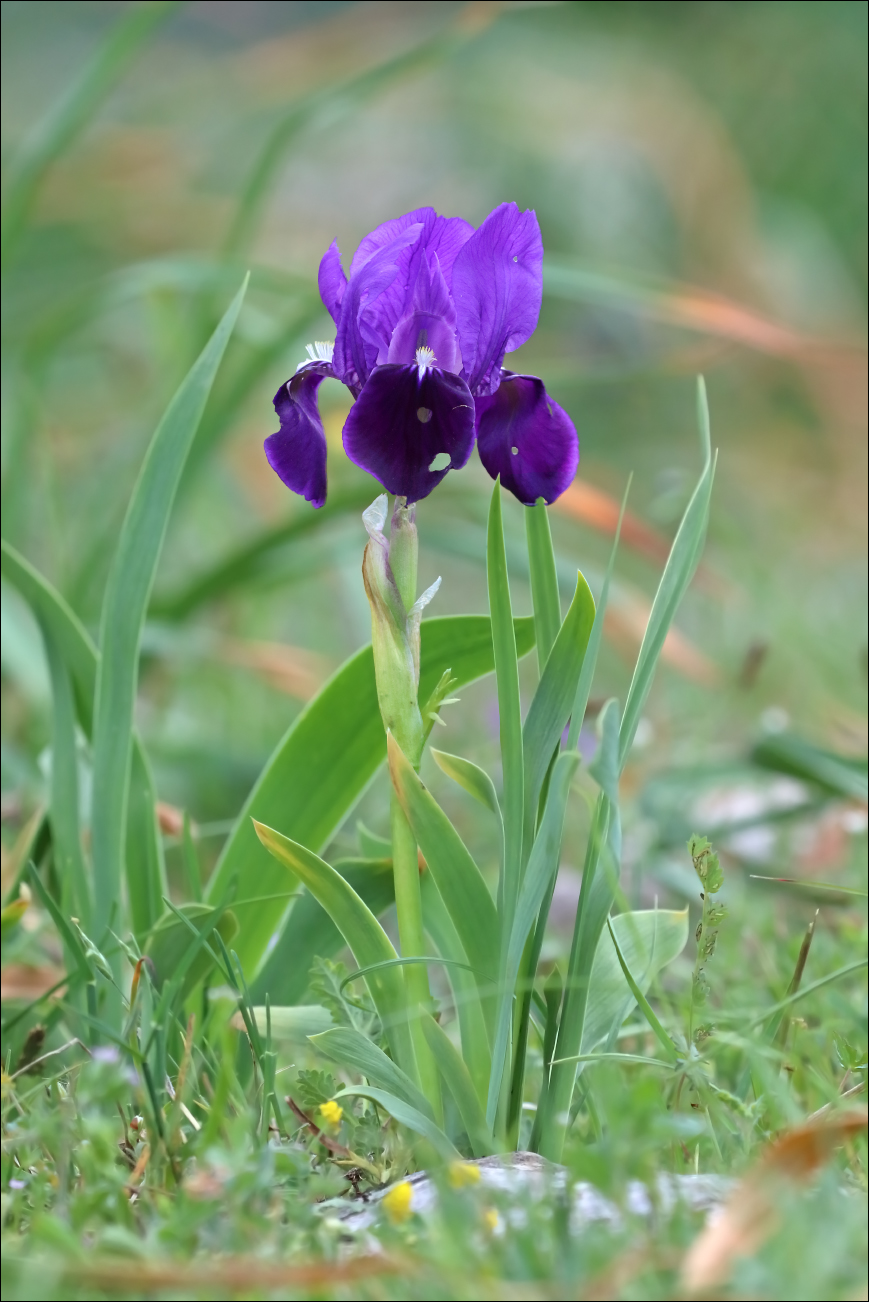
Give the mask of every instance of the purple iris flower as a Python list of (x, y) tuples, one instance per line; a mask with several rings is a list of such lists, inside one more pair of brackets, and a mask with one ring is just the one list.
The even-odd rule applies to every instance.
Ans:
[(335, 377), (348, 387), (356, 400), (343, 427), (343, 445), (351, 460), (379, 480), (386, 490), (412, 503), (427, 496), (449, 471), (466, 465), (475, 441), (484, 467), (526, 505), (554, 501), (573, 480), (579, 459), (578, 439), (571, 419), (547, 394), (540, 379), (502, 369), (505, 354), (523, 345), (536, 328), (542, 296), (542, 240), (536, 215), (508, 202), (497, 207), (476, 230), (461, 218), (446, 218), (424, 207), (381, 225), (362, 241), (345, 276), (336, 242), (325, 253), (319, 268), (319, 291), (336, 327), (336, 342), (308, 346), (309, 357), (273, 399), (281, 429), (264, 441), (267, 460), (284, 483), (319, 508), (326, 500), (326, 441), (317, 405), (317, 389), (324, 378)]

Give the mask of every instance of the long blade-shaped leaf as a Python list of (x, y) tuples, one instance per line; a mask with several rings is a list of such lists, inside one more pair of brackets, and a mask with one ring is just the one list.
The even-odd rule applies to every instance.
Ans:
[[(644, 910), (621, 914), (609, 920), (623, 957), (641, 993), (645, 995), (657, 973), (682, 953), (688, 938), (688, 915), (686, 910)], [(626, 982), (608, 929), (603, 929), (590, 973), (588, 1001), (580, 1051), (588, 1053), (609, 1040), (631, 1011), (635, 999)]]
[[(299, 1001), (307, 988), (310, 970), (315, 957), (331, 958), (344, 946), (344, 939), (328, 914), (310, 892), (305, 891), (294, 902), (282, 936), (251, 985), (252, 997), (263, 1000), (267, 994), (275, 1006), (287, 1006)], [(391, 858), (337, 861), (332, 865), (351, 886), (375, 916), (379, 916), (394, 900), (394, 886)]]
[(570, 782), (579, 760), (576, 752), (567, 752), (559, 756), (554, 769), (543, 819), (530, 856), (508, 941), (504, 951), (504, 966), (500, 975), (498, 1011), (486, 1116), (489, 1127), (494, 1127), (506, 1058), (514, 992), (524, 948), (549, 885), (557, 872)]
[[(373, 967), (398, 957), (392, 944), (378, 921), (348, 883), (331, 866), (307, 849), (258, 822), (254, 822), (256, 834), (272, 856), (300, 879), (328, 913), (340, 931), (360, 967)], [(365, 978), (396, 1059), (408, 1074), (415, 1077), (415, 1061), (407, 1020), (404, 982), (400, 969), (395, 967), (378, 967)]]
[(588, 641), (572, 709), (567, 744), (568, 750), (577, 747), (588, 702), (600, 647), (610, 588), (631, 481), (630, 476), (622, 501), (614, 538), (591, 630)]
[(479, 983), (484, 987), (490, 986), (497, 972), (499, 949), (499, 923), (494, 903), (480, 871), (452, 824), (425, 787), (391, 734), (388, 740), (389, 763), (393, 786), (461, 941), (470, 964), (480, 973)]
[(622, 720), (620, 744), (620, 768), (624, 767), (652, 681), (657, 662), (676, 611), (699, 563), (707, 527), (715, 465), (711, 449), (708, 406), (704, 381), (701, 376), (698, 380), (697, 400), (701, 442), (705, 457), (705, 464), (697, 485), (686, 509), (675, 538), (655, 597), (629, 690)]
[(584, 576), (579, 572), (574, 598), (558, 633), (530, 707), (523, 727), (525, 812), (525, 835), (529, 845), (535, 829), (538, 803), (544, 780), (556, 748), (573, 709), (576, 690), (595, 616), (595, 602)]
[(66, 911), (79, 917), (86, 932), (90, 930), (92, 911), (92, 900), (82, 847), (79, 823), (79, 791), (75, 723), (75, 706), (71, 676), (50, 626), (44, 623), (42, 629), (48, 660), (52, 686), (52, 751), (50, 812), (55, 865), (61, 884), (61, 897)]
[(109, 577), (103, 605), (95, 706), (93, 794), (91, 831), (94, 880), (94, 923), (97, 936), (101, 935), (120, 902), (121, 867), (123, 860), (134, 705), (138, 674), (139, 649), (144, 618), (173, 503), (184, 464), (219, 365), (240, 309), (246, 283), (229, 307), (217, 329), (170, 404), (153, 437), (129, 505)]
[(523, 750), (517, 652), (514, 630), (502, 517), (500, 479), (495, 485), (490, 505), (487, 546), (487, 571), (500, 723), (500, 742), (503, 776), (503, 801), (505, 840), (502, 899), (507, 933), (511, 925), (520, 888), (524, 808)]
[(432, 874), (428, 871), (421, 880), (424, 926), (442, 957), (453, 960), (445, 972), (453, 991), (461, 1037), (463, 1058), (471, 1075), (480, 1103), (485, 1103), (491, 1066), (489, 1031), (487, 1027), (477, 981), (471, 972), (459, 965), (466, 962), (467, 958), (456, 929), (443, 902)]
[(98, 653), (87, 631), (75, 613), (63, 597), (17, 550), (4, 540), (0, 546), (0, 561), (3, 575), (23, 596), (43, 628), (49, 632), (72, 678), (78, 721), (87, 735), (91, 736), (94, 695), (97, 671)]
[(475, 1154), (482, 1156), (493, 1151), (494, 1141), (467, 1067), (461, 1055), (444, 1030), (429, 1014), (425, 1014), (421, 1023), (423, 1033), (445, 1083), (452, 1094)]
[(372, 1085), (386, 1090), (395, 1095), (427, 1117), (432, 1118), (431, 1108), (424, 1096), (411, 1079), (365, 1035), (354, 1028), (341, 1026), (332, 1028), (309, 1037), (315, 1048), (333, 1061), (365, 1076)]
[[(210, 881), (206, 897), (213, 902), (221, 900), (235, 877), (242, 883), (241, 895), (254, 903), (235, 907), (242, 926), (236, 949), (246, 970), (253, 973), (286, 912), (287, 904), (266, 898), (287, 890), (287, 877), (259, 844), (250, 819), (277, 826), (293, 839), (318, 851), (327, 844), (386, 758), (386, 740), (378, 704), (370, 645), (348, 660), (296, 719), (266, 765), (242, 811)], [(493, 670), (491, 623), (484, 615), (423, 620), (421, 628), (420, 699), (426, 700), (447, 667), (461, 686)], [(533, 619), (515, 620), (516, 647), (522, 656), (534, 646)], [(272, 961), (292, 964), (294, 954), (279, 940)]]
[[(53, 657), (64, 665), (72, 683), (75, 713), (79, 724), (86, 735), (91, 736), (93, 724), (93, 705), (99, 655), (87, 632), (61, 594), (12, 547), (2, 542), (2, 574), (19, 590), (40, 622), (54, 680), (59, 668)], [(162, 913), (162, 900), (166, 890), (162, 848), (155, 818), (155, 793), (148, 763), (139, 739), (134, 734), (126, 850), (127, 881), (133, 929), (140, 942)], [(79, 915), (83, 920), (90, 917), (90, 904), (79, 903)], [(71, 835), (60, 839), (59, 844), (68, 846), (75, 853), (75, 841)], [(81, 899), (90, 900), (90, 885), (86, 878), (86, 892), (78, 888)], [(55, 708), (63, 685), (54, 681)], [(87, 872), (82, 859), (81, 871)]]
[(561, 611), (556, 564), (545, 500), (541, 499), (525, 511), (526, 534), (531, 585), (537, 640), (537, 657), (539, 674), (542, 675), (561, 625)]

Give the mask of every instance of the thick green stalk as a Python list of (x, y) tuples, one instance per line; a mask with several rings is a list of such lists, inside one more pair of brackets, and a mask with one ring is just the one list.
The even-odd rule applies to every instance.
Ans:
[[(372, 640), (378, 697), (385, 728), (390, 731), (415, 769), (419, 768), (425, 736), (418, 700), (419, 654), (419, 612), (414, 610), (417, 575), (418, 540), (414, 508), (408, 508), (402, 499), (396, 499), (388, 542), (383, 533), (386, 516), (386, 497), (378, 499), (363, 516), (370, 538), (363, 561), (363, 576), (372, 614)], [(405, 958), (426, 956), (416, 840), (396, 795), (392, 794), (391, 819), (395, 895), (401, 954)], [(403, 976), (407, 997), (407, 1008), (420, 1085), (440, 1123), (442, 1116), (440, 1081), (435, 1059), (422, 1031), (419, 1011), (432, 1008), (427, 966), (413, 964), (404, 969)]]
[[(422, 912), (417, 843), (397, 797), (393, 791), (391, 802), (391, 826), (394, 885), (401, 955), (406, 958), (427, 955)], [(443, 1123), (439, 1075), (433, 1055), (422, 1033), (420, 1022), (420, 1010), (430, 1011), (432, 1004), (427, 967), (421, 964), (404, 967), (404, 978), (408, 999), (411, 1033), (413, 1039), (420, 1085), (432, 1108), (439, 1125)]]

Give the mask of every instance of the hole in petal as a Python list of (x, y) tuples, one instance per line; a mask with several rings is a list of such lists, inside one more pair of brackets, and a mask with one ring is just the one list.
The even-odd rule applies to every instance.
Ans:
[(516, 456), (520, 453), (518, 447), (514, 446), (512, 448), (511, 446), (511, 451), (512, 455)]
[(514, 255), (513, 257), (513, 261), (514, 263), (518, 263), (518, 255)]
[(445, 452), (441, 452), (436, 454), (429, 466), (429, 472), (438, 472), (448, 467), (451, 461), (451, 457), (449, 453)]
[(416, 414), (419, 421), (424, 424), (429, 422), (432, 417), (432, 410), (425, 407), (419, 407)]

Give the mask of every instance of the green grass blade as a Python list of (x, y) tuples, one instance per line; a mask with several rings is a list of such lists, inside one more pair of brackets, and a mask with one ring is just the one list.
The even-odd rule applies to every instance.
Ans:
[(490, 1038), (475, 976), (461, 964), (466, 963), (467, 956), (437, 888), (432, 873), (426, 872), (421, 881), (424, 927), (442, 956), (453, 961), (445, 970), (452, 989), (461, 1038), (463, 1058), (471, 1075), (480, 1104), (485, 1104), (491, 1067)]
[[(621, 914), (607, 921), (614, 933), (622, 956), (643, 996), (657, 974), (683, 951), (688, 939), (688, 911), (644, 910)], [(636, 1000), (626, 980), (608, 930), (601, 933), (591, 970), (588, 996), (580, 1048), (582, 1053), (590, 1053), (600, 1044), (610, 1042), (615, 1031), (623, 1024)]]
[(72, 959), (83, 982), (90, 983), (95, 981), (95, 973), (92, 965), (85, 952), (84, 946), (79, 935), (69, 923), (61, 910), (43, 884), (35, 867), (31, 862), (29, 866), (30, 882), (40, 902), (50, 915), (68, 954)]
[(670, 1061), (675, 1065), (679, 1060), (679, 1055), (673, 1042), (663, 1027), (634, 979), (630, 969), (623, 956), (610, 920), (607, 918), (607, 928), (613, 944), (617, 959), (633, 997)]
[(452, 824), (425, 787), (391, 735), (388, 742), (390, 772), (394, 788), (451, 919), (457, 931), (471, 967), (478, 973), (478, 983), (483, 987), (490, 987), (498, 971), (499, 955), (499, 922), (494, 903), (480, 871)]
[(517, 655), (503, 529), (500, 479), (494, 485), (489, 514), (487, 545), (487, 572), (500, 724), (500, 742), (503, 777), (503, 800), (505, 843), (502, 898), (504, 911), (505, 935), (509, 935), (520, 887), (522, 861), (524, 801), (523, 745)]
[(553, 1060), (553, 1065), (570, 1063), (591, 1065), (598, 1062), (611, 1062), (661, 1067), (671, 1071), (675, 1070), (680, 1061), (667, 1061), (643, 1055), (638, 1055), (613, 1052), (599, 1052), (597, 1053), (579, 1054), (570, 1058), (558, 1059)]
[(52, 753), (50, 814), (55, 865), (61, 885), (61, 897), (65, 912), (79, 917), (86, 932), (90, 930), (92, 911), (91, 891), (82, 846), (79, 822), (79, 793), (75, 703), (71, 679), (65, 660), (58, 647), (49, 625), (42, 625), (52, 687)]
[(571, 714), (567, 745), (567, 749), (573, 749), (577, 747), (590, 693), (600, 648), (611, 583), (624, 515), (631, 484), (630, 476), (623, 496), (614, 539), (603, 581), (600, 598), (596, 610), (577, 687)]
[(167, 892), (163, 847), (156, 812), (156, 794), (152, 772), (145, 751), (134, 739), (131, 760), (126, 832), (125, 857), (127, 893), (131, 927), (140, 945), (163, 912), (163, 899)]
[(702, 473), (684, 514), (675, 538), (654, 600), (627, 698), (622, 720), (620, 744), (620, 768), (624, 767), (649, 690), (660, 653), (674, 616), (699, 562), (707, 527), (715, 465), (710, 446), (708, 407), (704, 382), (701, 377), (698, 381), (698, 410), (701, 438), (706, 459)]
[[(327, 844), (386, 758), (386, 741), (377, 699), (371, 646), (366, 647), (345, 663), (296, 719), (263, 770), (242, 811), (210, 881), (205, 898), (219, 902), (235, 876), (242, 884), (241, 894), (254, 902), (236, 909), (242, 926), (237, 948), (247, 971), (254, 972), (287, 910), (287, 904), (263, 899), (287, 890), (287, 875), (260, 846), (250, 820), (278, 826), (295, 841), (320, 851)], [(448, 667), (461, 686), (491, 672), (493, 665), (491, 626), (486, 616), (462, 616), (422, 621), (420, 699), (426, 699)], [(535, 645), (533, 619), (518, 619), (515, 626), (518, 651), (524, 655)], [(291, 965), (294, 953), (279, 941), (274, 953)]]
[(406, 1011), (405, 985), (401, 971), (395, 967), (377, 968), (376, 966), (398, 956), (391, 942), (378, 921), (348, 883), (330, 866), (310, 851), (255, 820), (255, 832), (271, 855), (299, 878), (329, 914), (350, 948), (359, 967), (376, 969), (369, 974), (366, 981), (396, 1060), (412, 1079), (416, 1077), (415, 1061)]
[(525, 519), (529, 567), (536, 632), (538, 671), (542, 675), (562, 622), (556, 565), (547, 510), (545, 502), (541, 497), (533, 507), (526, 508)]
[(343, 1026), (331, 1028), (321, 1033), (310, 1036), (310, 1042), (320, 1052), (338, 1064), (362, 1075), (375, 1087), (388, 1091), (433, 1121), (430, 1105), (413, 1081), (363, 1033), (353, 1028)]
[(137, 53), (157, 25), (178, 8), (178, 0), (152, 0), (147, 4), (136, 5), (114, 26), (107, 39), (86, 68), (54, 105), (11, 162), (2, 223), (2, 261), (5, 265), (25, 227), (39, 186), (50, 166), (82, 132), (108, 94), (121, 78)]
[(751, 757), (754, 763), (764, 768), (814, 783), (831, 793), (866, 802), (869, 791), (866, 759), (841, 755), (820, 748), (793, 734), (783, 733), (765, 737), (754, 749)]
[[(601, 869), (601, 861), (609, 838), (613, 836), (612, 823), (617, 820), (617, 811), (613, 810), (607, 797), (602, 794), (598, 800), (590, 829), (583, 871), (583, 877), (567, 974), (565, 994), (554, 1057), (560, 1059), (571, 1059), (579, 1052), (583, 1033), (592, 965), (601, 933), (613, 902), (614, 889), (607, 873)], [(552, 1068), (541, 1124), (540, 1153), (552, 1160), (561, 1160), (565, 1129), (564, 1119), (570, 1104), (576, 1072), (575, 1065), (559, 1065)], [(618, 855), (614, 855), (614, 863), (618, 864)]]
[(381, 1107), (402, 1125), (418, 1134), (429, 1142), (441, 1158), (448, 1161), (460, 1160), (461, 1155), (441, 1129), (422, 1112), (413, 1107), (391, 1092), (371, 1086), (346, 1086), (334, 1097), (337, 1102), (349, 1097), (360, 1097), (368, 1099)]
[(459, 1052), (444, 1030), (428, 1013), (421, 1020), (421, 1028), (444, 1082), (454, 1099), (475, 1155), (482, 1156), (492, 1152), (495, 1146), (491, 1130), (488, 1126), (468, 1068)]
[(579, 762), (576, 752), (565, 752), (556, 761), (542, 822), (530, 855), (507, 944), (504, 948), (503, 968), (499, 977), (499, 1000), (486, 1113), (487, 1124), (493, 1129), (505, 1071), (515, 988), (525, 946), (548, 888), (558, 868), (565, 815), (571, 779)]
[(43, 629), (49, 633), (71, 676), (78, 720), (84, 732), (90, 737), (92, 730), (93, 704), (97, 673), (98, 653), (86, 629), (64, 598), (17, 550), (4, 540), (0, 546), (0, 560), (3, 577), (17, 589), (27, 602)]
[(584, 576), (579, 572), (574, 597), (556, 638), (527, 715), (523, 728), (525, 816), (525, 836), (529, 846), (536, 827), (539, 801), (545, 778), (574, 704), (577, 687), (595, 617), (595, 602)]
[(94, 756), (92, 818), (92, 852), (94, 883), (94, 928), (100, 936), (120, 903), (120, 882), (124, 851), (134, 705), (138, 675), (139, 649), (145, 614), (173, 502), (183, 467), (216, 373), (240, 309), (246, 285), (241, 288), (212, 337), (171, 402), (153, 437), (127, 512), (111, 570), (103, 604), (94, 716)]
[[(307, 988), (310, 970), (316, 957), (330, 958), (339, 952), (345, 943), (343, 937), (328, 914), (307, 890), (294, 902), (284, 931), (252, 985), (253, 997), (263, 1000), (267, 993), (275, 1005), (286, 1005), (298, 1002)], [(394, 887), (391, 858), (337, 861), (332, 865), (355, 891), (376, 917), (394, 902)]]

